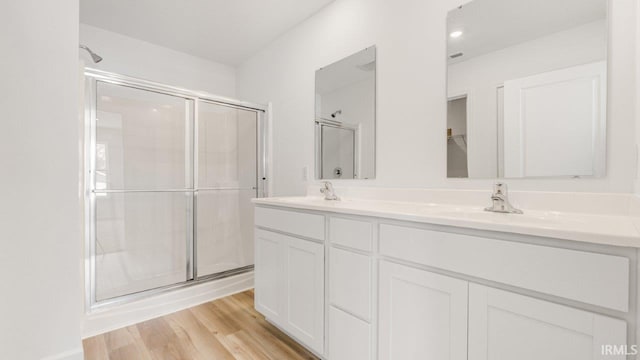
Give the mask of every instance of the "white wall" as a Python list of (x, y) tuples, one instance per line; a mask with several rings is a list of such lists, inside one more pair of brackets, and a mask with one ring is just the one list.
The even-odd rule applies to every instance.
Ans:
[[(87, 61), (88, 66), (94, 68), (192, 90), (205, 91), (219, 96), (236, 97), (235, 71), (233, 67), (214, 62), (105, 30), (80, 23), (80, 43), (86, 45), (105, 59), (97, 64)], [(88, 61), (88, 54), (83, 54)]]
[(497, 127), (497, 87), (503, 85), (506, 81), (570, 67), (604, 60), (606, 56), (606, 23), (601, 20), (486, 54), (448, 66), (448, 88), (449, 96), (457, 96), (464, 93), (469, 93), (471, 109), (468, 119), (468, 129), (469, 135), (468, 144), (469, 176), (473, 178), (492, 178), (498, 173), (497, 154), (498, 148)]
[(0, 117), (2, 124), (0, 135), (0, 186), (3, 190), (0, 202), (0, 282), (3, 288), (0, 298), (0, 359), (38, 359), (53, 356), (60, 359), (82, 359), (80, 332), (82, 308), (81, 273), (81, 231), (79, 151), (78, 84), (78, 26), (79, 6), (77, 0), (45, 1), (23, 0), (4, 2), (0, 16), (4, 31), (0, 32), (0, 41), (3, 45), (0, 92)]
[[(278, 39), (265, 49), (244, 63), (237, 71), (238, 97), (257, 102), (273, 101), (273, 182), (275, 195), (305, 194), (306, 183), (302, 179), (304, 165), (313, 170), (314, 71), (371, 45), (377, 45), (378, 66), (377, 97), (378, 146), (377, 177), (375, 181), (350, 181), (345, 184), (393, 187), (464, 188), (489, 188), (492, 180), (446, 179), (446, 52), (446, 13), (461, 3), (455, 0), (397, 0), (338, 0)], [(635, 79), (628, 74), (635, 72), (635, 0), (610, 1), (612, 22), (610, 27), (609, 104), (607, 176), (601, 179), (531, 179), (509, 180), (512, 189), (525, 190), (615, 192), (633, 192)]]

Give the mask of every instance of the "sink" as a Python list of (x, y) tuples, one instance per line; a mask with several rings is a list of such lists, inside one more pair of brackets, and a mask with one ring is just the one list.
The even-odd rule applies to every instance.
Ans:
[(528, 211), (523, 214), (516, 214), (489, 212), (481, 208), (470, 208), (442, 209), (432, 211), (433, 215), (440, 216), (448, 218), (484, 222), (518, 225), (528, 225), (540, 227), (554, 227), (560, 224), (566, 225), (569, 224), (578, 225), (587, 223), (586, 219), (555, 212)]

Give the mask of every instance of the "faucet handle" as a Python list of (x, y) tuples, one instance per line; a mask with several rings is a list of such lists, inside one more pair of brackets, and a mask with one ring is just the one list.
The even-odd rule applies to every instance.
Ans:
[(321, 193), (325, 195), (325, 200), (339, 200), (339, 199), (336, 195), (332, 185), (330, 181), (325, 181), (324, 183), (323, 181), (323, 186), (320, 190)]
[(503, 213), (507, 213), (522, 214), (522, 211), (513, 207), (509, 201), (508, 196), (507, 189), (507, 185), (504, 183), (498, 182), (494, 184), (493, 193), (491, 197), (492, 202), (492, 206), (484, 209), (487, 211)]
[(322, 187), (320, 188), (320, 192), (324, 194), (328, 191), (330, 191), (331, 187), (331, 183), (327, 181), (326, 181), (322, 183)]

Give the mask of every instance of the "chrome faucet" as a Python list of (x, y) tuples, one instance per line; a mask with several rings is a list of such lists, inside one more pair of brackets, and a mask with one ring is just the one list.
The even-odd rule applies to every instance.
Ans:
[(332, 184), (328, 181), (323, 183), (323, 187), (319, 190), (325, 196), (325, 200), (340, 200), (338, 196), (336, 195)]
[(492, 202), (492, 206), (485, 208), (485, 211), (502, 213), (523, 214), (521, 210), (514, 208), (510, 203), (508, 199), (507, 185), (503, 183), (495, 183), (493, 193), (491, 197)]

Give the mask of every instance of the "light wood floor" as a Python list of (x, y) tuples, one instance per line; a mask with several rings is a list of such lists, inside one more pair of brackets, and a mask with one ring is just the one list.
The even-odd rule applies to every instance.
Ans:
[(228, 359), (318, 359), (268, 322), (253, 307), (254, 290), (251, 290), (168, 315), (83, 340), (85, 359), (125, 359), (129, 360), (148, 359), (205, 359), (209, 360)]

